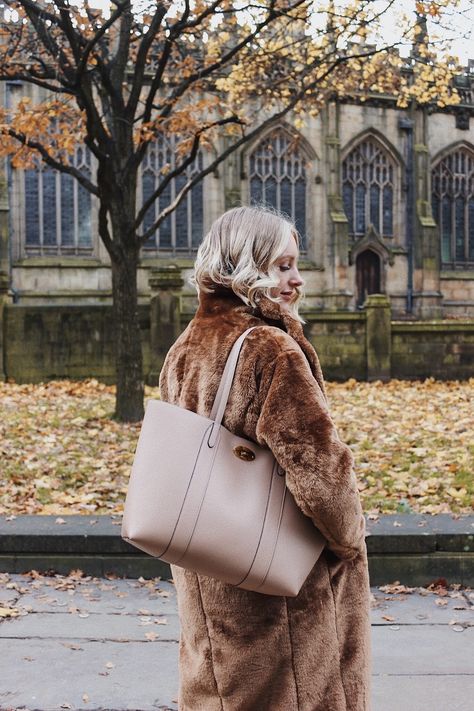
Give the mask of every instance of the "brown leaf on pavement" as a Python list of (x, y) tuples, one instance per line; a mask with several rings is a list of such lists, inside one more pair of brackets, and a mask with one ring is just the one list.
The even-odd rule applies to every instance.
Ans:
[(159, 635), (157, 633), (153, 632), (147, 632), (145, 635), (146, 639), (149, 641), (156, 641), (159, 637)]

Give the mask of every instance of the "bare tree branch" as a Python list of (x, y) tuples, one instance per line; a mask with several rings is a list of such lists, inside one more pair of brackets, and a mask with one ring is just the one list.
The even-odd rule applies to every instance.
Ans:
[(80, 61), (81, 53), (81, 44), (79, 35), (75, 30), (72, 24), (70, 14), (70, 7), (60, 0), (54, 0), (55, 5), (58, 7), (61, 19), (61, 23), (58, 23), (67, 38), (73, 54), (76, 64)]
[(98, 222), (100, 236), (104, 243), (108, 252), (113, 259), (114, 255), (117, 259), (117, 247), (110, 234), (108, 223), (108, 216), (109, 210), (106, 202), (104, 199), (100, 199), (99, 203)]
[(123, 11), (122, 7), (120, 4), (116, 10), (112, 13), (107, 21), (99, 28), (97, 30), (95, 34), (84, 47), (81, 59), (77, 67), (78, 76), (81, 76), (85, 69), (91, 52), (108, 30), (120, 16)]
[(98, 187), (92, 181), (88, 180), (82, 172), (73, 166), (68, 164), (63, 163), (52, 157), (41, 143), (37, 141), (29, 139), (26, 135), (11, 128), (5, 132), (23, 145), (39, 152), (44, 162), (51, 167), (61, 172), (70, 174), (89, 192), (97, 197), (99, 193)]
[[(44, 48), (53, 59), (60, 64), (62, 70), (65, 71), (69, 64), (67, 57), (64, 52), (53, 37), (45, 22), (50, 22), (52, 26), (60, 26), (59, 18), (55, 15), (47, 12), (42, 9), (41, 5), (30, 0), (21, 0), (21, 3), (37, 34)], [(14, 4), (9, 0), (5, 0), (9, 5)]]
[(188, 166), (192, 164), (196, 157), (200, 146), (200, 142), (203, 134), (212, 129), (233, 123), (243, 125), (243, 123), (238, 117), (235, 116), (217, 120), (202, 127), (196, 134), (194, 138), (191, 150), (187, 157), (172, 170), (166, 174), (158, 187), (143, 204), (138, 213), (135, 220), (135, 229), (137, 229), (142, 222), (148, 210), (159, 197), (174, 178), (184, 172)]
[[(131, 90), (126, 109), (127, 113), (130, 117), (135, 115), (138, 102), (142, 88), (148, 54), (165, 15), (166, 15), (167, 9), (163, 2), (158, 2), (158, 7), (154, 15), (146, 33), (141, 41), (136, 58), (134, 74), (131, 81)], [(166, 39), (163, 54), (166, 48), (169, 54), (170, 42)]]
[(346, 56), (340, 56), (333, 60), (325, 71), (310, 82), (302, 85), (300, 89), (285, 107), (271, 116), (248, 133), (244, 135), (216, 157), (209, 165), (191, 178), (183, 187), (172, 202), (163, 210), (153, 224), (142, 234), (138, 236), (138, 243), (142, 246), (169, 215), (173, 213), (189, 191), (206, 176), (215, 171), (218, 166), (230, 155), (243, 146), (248, 143), (274, 125), (293, 109), (304, 98), (307, 93), (312, 91), (341, 64), (353, 59), (359, 59), (366, 58), (387, 50), (383, 48)]
[(28, 71), (23, 74), (21, 73), (15, 73), (14, 76), (2, 75), (0, 73), (0, 82), (17, 81), (24, 81), (38, 86), (48, 91), (61, 94), (74, 95), (73, 91), (64, 87), (52, 84), (36, 76)]

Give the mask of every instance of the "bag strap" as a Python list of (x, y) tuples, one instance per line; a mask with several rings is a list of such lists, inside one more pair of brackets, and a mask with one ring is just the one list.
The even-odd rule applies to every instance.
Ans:
[(222, 421), (229, 396), (241, 348), (246, 337), (257, 326), (254, 326), (244, 331), (234, 344), (227, 359), (221, 380), (212, 408), (210, 415), (210, 419), (214, 420), (219, 427)]

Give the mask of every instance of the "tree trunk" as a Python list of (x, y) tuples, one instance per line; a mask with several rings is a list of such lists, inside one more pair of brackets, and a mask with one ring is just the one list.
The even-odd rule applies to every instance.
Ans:
[(144, 394), (143, 361), (138, 313), (137, 282), (138, 251), (134, 246), (121, 250), (121, 258), (112, 258), (112, 280), (116, 365), (116, 401), (115, 418), (124, 422), (135, 422), (143, 419), (144, 411)]

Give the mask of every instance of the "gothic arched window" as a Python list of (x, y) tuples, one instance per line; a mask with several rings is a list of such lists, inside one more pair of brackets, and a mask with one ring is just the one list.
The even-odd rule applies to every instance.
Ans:
[[(72, 175), (55, 170), (38, 161), (37, 168), (24, 170), (24, 204), (25, 248), (29, 253), (50, 254), (69, 254), (90, 253), (92, 248), (91, 211), (92, 200), (91, 195)], [(89, 179), (91, 178), (91, 153), (86, 147), (77, 147), (72, 163)]]
[[(173, 212), (161, 223), (159, 227), (144, 245), (145, 249), (172, 251), (195, 251), (203, 238), (203, 185), (201, 180), (191, 189)], [(178, 157), (176, 149), (178, 143), (173, 135), (169, 138), (161, 137), (149, 145), (142, 167), (141, 179), (142, 195), (142, 202), (148, 199), (158, 187), (168, 171), (172, 171), (183, 158)], [(194, 162), (182, 173), (171, 180), (165, 189), (148, 210), (143, 221), (143, 232), (151, 227), (162, 210), (171, 203), (182, 188), (194, 174), (202, 170), (203, 164), (202, 155), (200, 151)]]
[(342, 169), (343, 195), (344, 208), (349, 222), (349, 234), (355, 239), (365, 235), (371, 223), (378, 234), (385, 237), (393, 237), (393, 211), (395, 171), (395, 166), (392, 160), (376, 139), (368, 137), (351, 150), (343, 162)]
[(307, 250), (307, 239), (306, 192), (307, 188), (306, 171), (307, 158), (297, 144), (297, 139), (293, 138), (283, 129), (279, 128), (263, 138), (249, 156), (249, 175), (250, 197), (251, 202), (269, 205), (287, 214), (295, 223), (301, 238), (301, 245), (302, 251)]
[(432, 172), (432, 203), (434, 217), (439, 227), (441, 240), (441, 259), (444, 266), (449, 267), (458, 264), (474, 263), (474, 152), (466, 148), (461, 148), (450, 153), (437, 163)]

